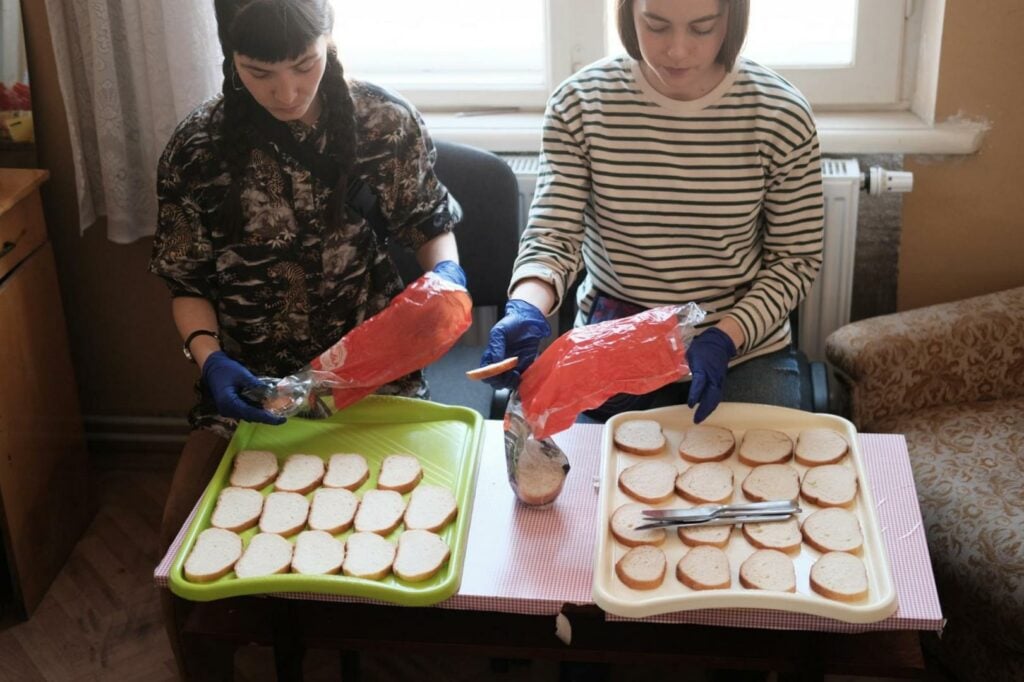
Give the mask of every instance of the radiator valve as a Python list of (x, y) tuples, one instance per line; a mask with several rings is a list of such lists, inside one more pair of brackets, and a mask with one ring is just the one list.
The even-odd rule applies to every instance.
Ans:
[(906, 193), (913, 190), (913, 173), (902, 171), (890, 171), (878, 166), (872, 166), (868, 171), (862, 174), (861, 188), (871, 195), (876, 195), (884, 193)]

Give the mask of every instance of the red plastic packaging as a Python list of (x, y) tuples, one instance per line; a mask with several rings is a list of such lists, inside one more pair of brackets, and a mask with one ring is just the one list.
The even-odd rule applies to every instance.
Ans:
[(467, 290), (428, 272), (408, 286), (382, 311), (364, 322), (344, 336), (340, 341), (311, 362), (313, 370), (326, 370), (335, 375), (345, 387), (333, 389), (335, 409), (343, 409), (388, 383), (426, 366), (446, 353), (470, 326), (472, 302)]
[(686, 345), (693, 333), (693, 325), (703, 319), (705, 313), (692, 303), (684, 306), (662, 306), (630, 316), (573, 329), (555, 340), (524, 373), (519, 389), (524, 416), (536, 439), (542, 439), (570, 427), (580, 412), (599, 406), (617, 393), (644, 394), (677, 380), (690, 372), (685, 357)]

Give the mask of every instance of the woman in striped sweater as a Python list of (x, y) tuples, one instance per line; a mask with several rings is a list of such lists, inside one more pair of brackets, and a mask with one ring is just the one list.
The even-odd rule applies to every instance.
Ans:
[[(807, 293), (821, 265), (823, 218), (819, 146), (810, 107), (798, 90), (774, 72), (738, 55), (746, 33), (749, 0), (618, 0), (618, 29), (628, 54), (593, 63), (564, 82), (549, 99), (545, 119), (541, 174), (513, 275), (505, 316), (493, 327), (483, 364), (518, 355), (518, 368), (494, 379), (495, 385), (513, 385), (536, 356), (539, 341), (551, 332), (544, 317), (556, 310), (581, 271), (586, 273), (577, 291), (578, 325), (631, 314), (646, 308), (695, 301), (709, 316), (686, 354), (693, 377), (687, 400), (701, 422), (719, 404), (729, 365), (788, 349), (791, 340), (788, 316)], [(601, 418), (625, 409), (646, 409), (655, 399), (651, 396), (616, 396), (599, 411)]]

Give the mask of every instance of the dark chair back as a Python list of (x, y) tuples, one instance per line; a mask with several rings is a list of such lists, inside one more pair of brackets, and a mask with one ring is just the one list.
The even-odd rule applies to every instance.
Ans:
[[(467, 286), (476, 306), (504, 306), (515, 259), (517, 254), (520, 216), (519, 190), (515, 175), (507, 163), (492, 153), (466, 145), (436, 140), (437, 159), (434, 172), (463, 208), (463, 218), (455, 230), (461, 264), (467, 275)], [(391, 254), (405, 282), (409, 282), (423, 273), (412, 254), (403, 249), (393, 247)]]
[[(462, 206), (463, 218), (455, 230), (461, 264), (467, 275), (467, 285), (475, 307), (496, 306), (499, 317), (506, 301), (507, 291), (518, 249), (520, 213), (519, 189), (515, 175), (508, 164), (492, 153), (462, 144), (437, 141), (436, 175)], [(503, 417), (508, 391), (494, 391), (488, 384), (467, 380), (465, 372), (478, 366), (483, 348), (462, 342), (454, 346), (442, 358), (425, 369), (432, 399), (444, 403), (470, 407), (493, 419)], [(423, 273), (413, 254), (393, 243), (390, 253), (404, 281), (409, 283)]]

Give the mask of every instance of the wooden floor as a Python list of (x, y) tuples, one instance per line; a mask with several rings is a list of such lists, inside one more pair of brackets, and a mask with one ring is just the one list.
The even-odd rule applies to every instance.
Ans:
[[(121, 467), (97, 471), (91, 486), (97, 510), (94, 520), (36, 612), (28, 622), (14, 621), (8, 613), (0, 622), (0, 680), (100, 681), (105, 680), (157, 682), (178, 679), (174, 660), (164, 632), (157, 591), (152, 582), (152, 571), (159, 560), (156, 551), (160, 515), (172, 475), (168, 465), (141, 469)], [(547, 661), (515, 661), (498, 666), (487, 658), (364, 655), (361, 659), (362, 679), (371, 682), (468, 682), (487, 679), (505, 682), (542, 682), (560, 680), (559, 664)], [(684, 682), (710, 679), (703, 671), (681, 671), (671, 666), (611, 666), (608, 682)], [(273, 654), (268, 648), (245, 647), (235, 656), (236, 679), (244, 682), (274, 679)], [(335, 652), (309, 651), (304, 662), (306, 680), (341, 680), (340, 658)], [(937, 674), (928, 677), (936, 681), (945, 679)], [(852, 678), (829, 677), (830, 682)]]
[(96, 476), (92, 490), (97, 506), (96, 517), (31, 619), (0, 630), (0, 680), (152, 680), (176, 679), (174, 661), (164, 633), (157, 596), (152, 581), (152, 571), (158, 560), (156, 549), (161, 511), (170, 481), (169, 471), (106, 471)]

